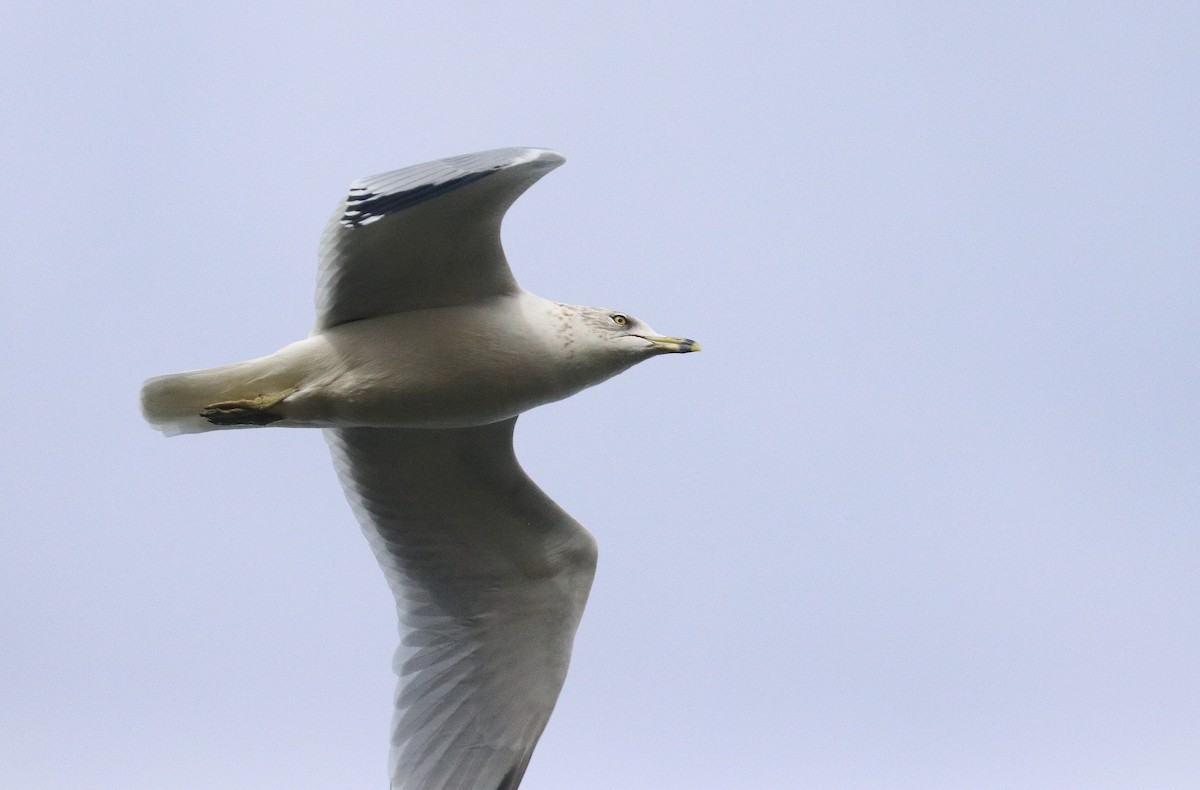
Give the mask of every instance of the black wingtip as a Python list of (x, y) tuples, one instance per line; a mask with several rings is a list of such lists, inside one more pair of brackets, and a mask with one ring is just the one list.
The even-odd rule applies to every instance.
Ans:
[(478, 180), (492, 173), (495, 169), (486, 171), (466, 174), (440, 183), (424, 184), (401, 192), (378, 194), (368, 191), (352, 190), (347, 199), (347, 207), (340, 220), (342, 225), (349, 228), (356, 228), (370, 223), (388, 214), (395, 213), (416, 204), (420, 203)]

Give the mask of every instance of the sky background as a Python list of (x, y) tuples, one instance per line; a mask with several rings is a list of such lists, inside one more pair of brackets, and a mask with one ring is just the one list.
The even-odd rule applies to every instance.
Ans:
[(392, 601), (315, 431), (261, 430), (164, 439), (141, 422), (136, 394), (144, 377), (265, 355), (310, 330), (317, 240), (325, 221), (353, 178), (449, 155), (516, 144), (553, 147), (569, 158), (511, 209), (503, 238), (518, 280), (543, 297), (628, 310), (664, 332), (698, 338), (703, 354), (655, 359), (597, 388), (522, 417), (517, 452), (534, 479), (599, 538), (601, 563), (566, 685), (522, 789), (1086, 790), (1200, 787), (1200, 45), (1200, 6), (1190, 2), (928, 3), (39, 3), (8, 2), (0, 38), (1, 395), (4, 405), (0, 467), (0, 785), (31, 790), (337, 790), (384, 787), (395, 631)]

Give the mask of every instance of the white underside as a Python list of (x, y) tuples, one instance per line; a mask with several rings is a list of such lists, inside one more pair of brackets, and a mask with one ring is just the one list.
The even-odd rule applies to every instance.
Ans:
[(283, 418), (271, 424), (280, 427), (463, 427), (487, 424), (506, 419), (541, 404), (559, 400), (607, 378), (636, 361), (617, 357), (600, 366), (596, 357), (578, 363), (571, 324), (558, 304), (522, 291), (469, 305), (416, 311), (362, 320), (320, 331), (269, 356), (232, 365), (151, 379), (143, 389), (143, 411), (150, 424), (167, 434), (190, 433), (216, 429), (199, 412), (215, 403), (287, 394), (272, 410)]

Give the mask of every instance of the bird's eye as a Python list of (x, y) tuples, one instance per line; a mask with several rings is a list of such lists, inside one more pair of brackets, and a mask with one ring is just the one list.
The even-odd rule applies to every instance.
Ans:
[(619, 314), (612, 314), (611, 319), (616, 325), (621, 326), (625, 326), (629, 323), (629, 319), (625, 315)]

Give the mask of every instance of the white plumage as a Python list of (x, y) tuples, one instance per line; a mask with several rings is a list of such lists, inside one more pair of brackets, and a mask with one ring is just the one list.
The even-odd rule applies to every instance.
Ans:
[(320, 248), (316, 327), (312, 335), (266, 357), (222, 367), (149, 379), (142, 391), (142, 409), (150, 424), (168, 435), (264, 425), (324, 428), (342, 484), (396, 598), (402, 640), (394, 661), (399, 680), (391, 744), (391, 787), (406, 790), (511, 790), (518, 786), (566, 676), (574, 636), (590, 589), (596, 558), (595, 540), (524, 475), (512, 452), (512, 432), (519, 412), (569, 396), (656, 354), (699, 350), (692, 340), (659, 336), (638, 319), (608, 310), (560, 304), (530, 294), (517, 287), (499, 243), (503, 213), (528, 186), (564, 160), (557, 153), (539, 149), (503, 149), (447, 159), (356, 181), (328, 224)]

